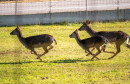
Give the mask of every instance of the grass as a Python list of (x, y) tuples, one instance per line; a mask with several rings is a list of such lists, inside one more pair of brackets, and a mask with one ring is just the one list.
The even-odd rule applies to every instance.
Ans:
[[(114, 58), (110, 60), (106, 59), (111, 56), (113, 55), (111, 54), (106, 53), (102, 52), (98, 57), (102, 60), (98, 60), (90, 61), (90, 60), (92, 56), (85, 56), (84, 50), (83, 50), (79, 47), (74, 39), (69, 38), (69, 36), (74, 30), (79, 28), (82, 24), (77, 24), (57, 25), (53, 24), (55, 25), (40, 25), (20, 26), (20, 27), (24, 37), (26, 37), (45, 33), (53, 35), (57, 41), (58, 45), (53, 44), (54, 48), (48, 53), (44, 56), (42, 56), (43, 62), (39, 62), (35, 55), (29, 53), (31, 52), (25, 48), (19, 41), (16, 36), (10, 36), (9, 33), (16, 27), (0, 27), (0, 80), (0, 84), (129, 84), (130, 82), (130, 50), (124, 46), (122, 44), (121, 48), (121, 52)], [(116, 31), (120, 30), (126, 32), (129, 36), (130, 34), (130, 21), (125, 21), (127, 22), (108, 22), (102, 23), (96, 22), (91, 24), (92, 28), (97, 31)], [(79, 31), (79, 32), (81, 39), (85, 38), (90, 37), (85, 31)], [(107, 50), (112, 51), (116, 51), (113, 44), (112, 46), (107, 46)], [(42, 47), (35, 50), (39, 52), (37, 53), (43, 53)], [(96, 52), (95, 50), (94, 53)]]

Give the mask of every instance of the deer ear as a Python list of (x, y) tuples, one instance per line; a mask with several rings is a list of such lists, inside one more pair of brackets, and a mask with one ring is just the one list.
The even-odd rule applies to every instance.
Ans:
[(86, 22), (86, 25), (91, 23), (90, 22), (88, 19)]
[(19, 26), (16, 27), (19, 28)]
[(78, 32), (77, 28), (75, 31), (76, 35)]
[(17, 29), (20, 30), (19, 26), (17, 26)]

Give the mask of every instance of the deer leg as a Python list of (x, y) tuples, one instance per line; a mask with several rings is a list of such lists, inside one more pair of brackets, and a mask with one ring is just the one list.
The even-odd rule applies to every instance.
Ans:
[(48, 50), (51, 50), (53, 47), (54, 46), (50, 45)]
[(120, 51), (120, 46), (122, 45), (117, 45), (116, 43), (116, 47), (117, 51), (113, 56), (108, 58), (109, 59), (110, 59), (116, 56)]
[(31, 49), (31, 53), (36, 55), (39, 56), (35, 50), (33, 49)]
[(33, 49), (31, 49), (31, 53), (36, 55), (39, 56), (36, 58), (41, 60), (39, 57), (41, 55), (36, 54), (38, 53)]
[[(88, 54), (86, 56), (90, 55), (89, 51)], [(91, 49), (93, 50), (89, 50), (92, 51), (96, 48)], [(85, 53), (87, 53), (86, 50)]]
[[(101, 52), (102, 51), (98, 48), (95, 48), (99, 51), (95, 54), (95, 56), (93, 56), (91, 60), (92, 60), (96, 57), (97, 58), (96, 56), (100, 54)], [(99, 61), (99, 58), (98, 59)]]
[[(87, 50), (94, 58), (95, 54), (93, 54), (89, 49)], [(96, 58), (99, 60), (99, 58), (97, 56)]]
[(35, 54), (34, 53), (31, 49), (31, 54)]
[(105, 51), (106, 47), (106, 45), (102, 45), (104, 46), (101, 46), (101, 51), (108, 53), (111, 53), (116, 54), (113, 52), (109, 51)]
[(43, 47), (43, 48), (45, 52), (39, 56), (38, 55), (38, 60), (39, 58), (41, 62), (42, 60), (40, 57), (44, 55), (48, 52), (47, 47)]

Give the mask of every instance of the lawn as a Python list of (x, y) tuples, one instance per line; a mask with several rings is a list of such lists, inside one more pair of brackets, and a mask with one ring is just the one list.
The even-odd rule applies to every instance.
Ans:
[[(23, 36), (25, 37), (42, 34), (49, 34), (54, 36), (57, 41), (58, 44), (56, 45), (53, 43), (54, 48), (51, 50), (44, 56), (42, 56), (42, 62), (39, 62), (39, 61), (34, 54), (31, 54), (29, 50), (28, 50), (21, 44), (16, 36), (11, 36), (9, 33), (15, 28), (14, 26), (10, 27), (0, 27), (0, 84), (129, 84), (130, 82), (130, 50), (123, 45), (121, 47), (121, 51), (117, 56), (112, 59), (108, 60), (108, 57), (110, 57), (114, 54), (106, 53), (103, 52), (97, 57), (101, 59), (100, 60), (96, 60), (96, 58), (92, 61), (89, 60), (93, 57), (91, 55), (89, 56), (85, 56), (86, 54), (78, 45), (75, 40), (76, 39), (70, 38), (69, 37), (69, 36), (74, 30), (79, 28), (82, 24), (75, 24), (69, 23), (65, 25), (56, 24), (50, 25), (36, 25), (24, 26), (20, 26)], [(91, 26), (94, 30), (99, 31), (119, 31), (117, 30), (123, 31), (129, 35), (130, 35), (130, 24), (129, 20), (124, 22), (103, 22), (105, 23), (99, 22), (101, 23), (97, 22), (91, 24)], [(81, 38), (82, 39), (90, 37), (85, 31), (79, 31), (79, 34)], [(116, 51), (116, 50), (113, 43), (111, 46), (107, 45), (107, 50), (110, 51)], [(43, 53), (42, 47), (35, 50), (40, 54)], [(93, 52), (96, 53), (96, 50)]]

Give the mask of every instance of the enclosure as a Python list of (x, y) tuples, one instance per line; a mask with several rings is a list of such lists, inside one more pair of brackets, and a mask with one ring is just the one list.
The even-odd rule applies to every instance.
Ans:
[(0, 26), (20, 25), (33, 24), (38, 24), (55, 23), (59, 23), (64, 21), (71, 22), (81, 22), (87, 20), (85, 19), (89, 19), (93, 21), (103, 21), (122, 20), (129, 20), (130, 18), (130, 1), (128, 0), (6, 0), (1, 0), (0, 3)]
[[(126, 33), (130, 36), (130, 0), (0, 0), (0, 84), (130, 84), (130, 50), (124, 46), (125, 42), (121, 47), (121, 52), (117, 56), (112, 59), (107, 59), (113, 55), (112, 53), (107, 53), (103, 52), (97, 56), (100, 60), (95, 59), (91, 61), (92, 56), (87, 56), (84, 50), (76, 43), (75, 39), (69, 37), (70, 34), (76, 29), (80, 28), (83, 24), (78, 22), (83, 22), (88, 19), (93, 22), (89, 25), (96, 31), (122, 31)], [(11, 36), (10, 33), (12, 31), (16, 28), (16, 25), (20, 25), (19, 26), (23, 35), (23, 37), (27, 37), (32, 36), (43, 34), (48, 34), (53, 35), (57, 42), (57, 46), (53, 43), (54, 48), (45, 55), (41, 57), (43, 61), (41, 63), (38, 58), (37, 60), (35, 55), (30, 53), (30, 51), (23, 46), (18, 40), (17, 36)], [(91, 37), (84, 31), (79, 31), (80, 38), (83, 39)], [(115, 45), (111, 44), (112, 45), (107, 45), (106, 50), (116, 52)], [(36, 50), (40, 55), (44, 52), (42, 48), (37, 48)], [(95, 55), (96, 50), (92, 51)], [(60, 23), (58, 24), (52, 24), (54, 23)]]

